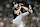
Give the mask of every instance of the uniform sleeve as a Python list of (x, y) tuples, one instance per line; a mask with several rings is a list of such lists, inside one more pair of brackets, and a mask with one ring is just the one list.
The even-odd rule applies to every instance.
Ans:
[(14, 13), (14, 9), (12, 9), (13, 14)]
[(12, 8), (12, 12), (15, 12), (16, 11), (14, 7)]
[(12, 8), (12, 12), (14, 15), (14, 9), (16, 8)]

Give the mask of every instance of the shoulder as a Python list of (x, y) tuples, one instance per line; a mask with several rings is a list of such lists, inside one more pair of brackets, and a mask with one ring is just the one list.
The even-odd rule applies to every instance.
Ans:
[(12, 10), (16, 10), (16, 8), (12, 7)]

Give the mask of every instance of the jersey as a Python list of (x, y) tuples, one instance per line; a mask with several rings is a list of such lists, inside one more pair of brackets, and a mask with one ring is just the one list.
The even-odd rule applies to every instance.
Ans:
[(15, 14), (16, 10), (17, 11), (16, 7), (15, 9), (12, 9), (12, 11), (14, 18), (12, 19), (14, 19), (19, 15), (23, 13), (23, 9), (22, 7), (19, 13), (20, 14)]

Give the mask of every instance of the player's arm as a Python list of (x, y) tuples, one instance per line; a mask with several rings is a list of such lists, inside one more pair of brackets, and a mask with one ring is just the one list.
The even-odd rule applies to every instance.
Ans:
[(26, 10), (24, 11), (28, 11), (28, 8), (23, 6), (21, 7), (24, 9)]
[(21, 7), (20, 5), (19, 8), (15, 8), (18, 9), (15, 13), (15, 14), (19, 14)]

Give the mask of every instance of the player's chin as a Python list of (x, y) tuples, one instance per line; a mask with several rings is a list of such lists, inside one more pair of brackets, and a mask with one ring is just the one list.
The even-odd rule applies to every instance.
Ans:
[(14, 6), (14, 8), (17, 8), (17, 6)]
[(18, 5), (14, 5), (14, 8), (17, 8)]

